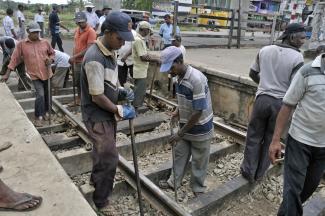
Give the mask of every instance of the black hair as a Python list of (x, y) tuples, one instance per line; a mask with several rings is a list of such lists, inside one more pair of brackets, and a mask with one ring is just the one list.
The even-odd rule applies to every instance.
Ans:
[(23, 9), (24, 8), (22, 4), (18, 4), (18, 9)]
[(15, 48), (15, 43), (14, 39), (10, 38), (6, 38), (8, 39), (5, 39), (5, 46), (10, 49)]
[(184, 62), (183, 55), (184, 54), (180, 54), (173, 62), (178, 63), (183, 63)]
[(321, 53), (325, 53), (325, 45), (319, 45), (316, 49), (316, 55), (320, 55)]
[(99, 19), (102, 15), (102, 11), (100, 10), (96, 10), (95, 13)]
[(164, 17), (164, 19), (169, 18), (171, 18), (169, 14), (165, 14)]
[(101, 36), (103, 35), (105, 31), (112, 32), (116, 32), (109, 23), (107, 19), (104, 19), (106, 20), (102, 23), (101, 27), (101, 31), (100, 36)]
[(6, 11), (7, 16), (8, 15), (12, 15), (13, 14), (13, 10), (10, 8), (9, 7)]

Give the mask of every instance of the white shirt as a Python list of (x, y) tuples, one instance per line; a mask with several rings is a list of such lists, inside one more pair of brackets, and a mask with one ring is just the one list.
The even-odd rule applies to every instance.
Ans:
[(14, 24), (13, 19), (9, 16), (7, 14), (3, 20), (3, 25), (5, 33), (6, 36), (13, 37), (13, 35), (11, 31), (13, 28), (14, 30)]
[(181, 50), (183, 57), (184, 62), (185, 60), (186, 54), (186, 50), (184, 46), (182, 45), (178, 48)]
[(84, 11), (84, 12), (86, 15), (87, 19), (87, 23), (93, 28), (95, 28), (98, 23), (99, 23), (99, 19), (95, 12), (89, 13), (88, 11)]
[(39, 14), (35, 14), (34, 19), (35, 22), (44, 22), (44, 16)]
[(54, 63), (53, 63), (57, 68), (62, 67), (70, 67), (69, 61), (70, 57), (69, 55), (63, 52), (56, 50), (55, 51), (54, 49), (55, 53)]
[[(132, 50), (132, 42), (130, 41), (125, 41), (125, 44), (118, 50), (117, 55), (118, 53), (117, 63), (118, 65), (123, 66), (124, 64), (125, 63), (120, 60), (125, 56), (125, 54), (131, 50)], [(133, 65), (133, 61), (132, 54), (128, 56), (125, 62), (127, 66)], [(134, 30), (132, 30), (133, 35), (135, 38), (136, 34), (136, 31)]]
[(25, 18), (23, 13), (19, 10), (18, 9), (16, 14), (18, 22), (20, 17), (21, 21), (24, 21), (25, 23)]
[(102, 15), (99, 19), (99, 25), (103, 25), (102, 24), (105, 20), (106, 19), (106, 15)]

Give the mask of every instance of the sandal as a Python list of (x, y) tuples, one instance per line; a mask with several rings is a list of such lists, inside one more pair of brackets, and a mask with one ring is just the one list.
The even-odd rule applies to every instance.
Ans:
[[(0, 211), (31, 211), (36, 209), (41, 205), (42, 201), (42, 197), (34, 196), (30, 194), (26, 193), (24, 193), (24, 198), (12, 204), (8, 207), (0, 207)], [(32, 203), (36, 201), (38, 201), (37, 205)], [(30, 207), (29, 205), (34, 205)]]

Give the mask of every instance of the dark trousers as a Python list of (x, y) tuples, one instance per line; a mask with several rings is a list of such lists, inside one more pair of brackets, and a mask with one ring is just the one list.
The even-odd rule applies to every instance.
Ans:
[[(18, 76), (19, 74), (18, 90), (22, 90), (25, 91), (30, 89), (31, 87), (31, 80), (27, 77), (25, 68), (25, 64), (24, 63), (20, 63), (16, 68), (17, 70)], [(0, 75), (4, 75), (6, 72), (11, 59), (11, 56), (7, 54), (4, 54), (3, 60), (3, 64), (1, 70)]]
[(131, 77), (133, 77), (133, 65), (129, 65), (129, 67), (125, 62), (123, 66), (118, 65), (118, 78), (121, 85), (122, 87), (126, 83), (128, 75), (128, 71), (129, 72)]
[(49, 111), (49, 95), (48, 86), (48, 80), (35, 80), (31, 81), (33, 82), (35, 89), (36, 93), (35, 108), (35, 116), (36, 118), (41, 117), (45, 115), (45, 113)]
[(302, 204), (311, 196), (318, 186), (321, 179), (323, 175), (325, 168), (325, 147), (322, 148), (318, 147), (313, 147), (302, 143), (296, 140), (289, 135), (287, 141), (285, 154), (284, 171), (284, 177), (283, 200), (278, 213), (278, 216), (299, 216), (303, 215), (303, 209)]
[(117, 125), (115, 121), (110, 121), (96, 122), (87, 121), (85, 124), (90, 136), (93, 140), (93, 153), (92, 151), (93, 166), (91, 175), (91, 179), (94, 184), (95, 190), (93, 194), (93, 200), (97, 208), (105, 207), (108, 203), (108, 197), (112, 194), (114, 179), (116, 173), (116, 169), (118, 164), (118, 152), (116, 146), (116, 125)]
[(54, 33), (56, 34), (51, 34), (52, 39), (51, 41), (51, 45), (54, 50), (56, 45), (57, 44), (60, 51), (63, 52), (64, 52), (64, 50), (62, 46), (62, 41), (59, 33)]
[(44, 22), (37, 22), (39, 25), (41, 30), (40, 35), (41, 38), (44, 38)]
[(250, 122), (249, 123), (247, 132), (246, 143), (243, 161), (241, 165), (241, 171), (244, 175), (248, 177), (250, 181), (258, 180), (262, 178), (268, 168), (270, 164), (269, 155), (268, 156), (270, 142), (271, 143), (277, 116), (282, 104), (282, 99), (278, 99), (267, 95), (259, 95), (256, 99), (254, 105)]
[(139, 79), (134, 79), (134, 99), (133, 104), (135, 108), (138, 108), (142, 106), (143, 104), (146, 92), (147, 82), (147, 78), (141, 78)]

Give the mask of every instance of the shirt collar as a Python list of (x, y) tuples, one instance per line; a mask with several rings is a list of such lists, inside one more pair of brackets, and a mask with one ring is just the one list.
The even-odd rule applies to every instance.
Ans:
[(325, 52), (324, 54), (322, 54), (316, 57), (314, 61), (312, 62), (311, 67), (314, 67), (321, 68), (322, 61), (322, 57), (325, 56)]
[(140, 39), (144, 40), (144, 37), (138, 32), (137, 31), (137, 35)]
[[(28, 37), (28, 35), (25, 40), (27, 42), (32, 42), (30, 43), (35, 42), (37, 42), (35, 41), (31, 41)], [(41, 41), (41, 39), (40, 37), (37, 41)]]
[(191, 75), (192, 67), (189, 65), (188, 64), (186, 72), (183, 79), (189, 79), (190, 75)]
[(104, 46), (100, 40), (101, 37), (99, 37), (96, 41), (96, 43), (98, 47), (104, 55), (108, 57), (108, 56), (112, 56), (112, 57), (116, 56), (113, 54), (115, 53), (109, 50)]

